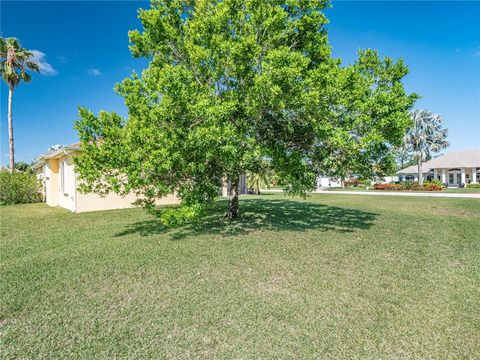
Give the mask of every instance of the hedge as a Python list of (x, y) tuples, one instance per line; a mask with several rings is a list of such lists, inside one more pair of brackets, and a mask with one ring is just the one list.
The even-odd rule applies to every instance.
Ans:
[(0, 204), (4, 205), (7, 204), (11, 205), (15, 204), (39, 202), (42, 200), (41, 189), (41, 184), (35, 174), (24, 172), (16, 171), (12, 173), (7, 169), (2, 169), (0, 172)]
[(417, 183), (405, 182), (407, 183), (391, 184), (385, 184), (379, 183), (374, 185), (374, 190), (395, 191), (440, 191), (445, 187), (435, 182), (430, 182), (424, 183), (422, 187)]

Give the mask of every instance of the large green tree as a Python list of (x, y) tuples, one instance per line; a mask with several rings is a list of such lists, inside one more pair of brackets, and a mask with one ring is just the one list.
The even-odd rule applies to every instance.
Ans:
[(407, 95), (401, 81), (409, 71), (402, 61), (393, 61), (389, 58), (381, 59), (374, 50), (361, 51), (356, 62), (350, 65), (342, 65), (340, 60), (332, 58), (326, 30), (327, 19), (323, 11), (329, 4), (324, 0), (199, 0), (193, 1), (160, 0), (151, 2), (151, 8), (138, 11), (144, 30), (130, 32), (131, 52), (136, 57), (147, 57), (151, 62), (141, 75), (134, 74), (116, 86), (116, 91), (124, 98), (129, 111), (127, 120), (112, 112), (102, 112), (97, 116), (81, 107), (76, 125), (84, 152), (76, 161), (82, 190), (103, 194), (112, 191), (121, 194), (133, 192), (139, 196), (139, 203), (151, 209), (156, 198), (176, 191), (183, 203), (178, 213), (185, 218), (196, 215), (201, 208), (217, 197), (220, 184), (225, 179), (231, 183), (230, 203), (225, 217), (232, 218), (239, 216), (238, 181), (240, 174), (256, 171), (258, 162), (267, 159), (289, 194), (302, 195), (315, 188), (317, 174), (344, 176), (347, 170), (364, 175), (385, 172), (394, 166), (391, 145), (399, 145), (410, 120), (408, 112), (417, 95)]
[(15, 38), (6, 38), (0, 37), (0, 74), (2, 78), (8, 86), (9, 90), (8, 99), (8, 124), (9, 144), (10, 166), (10, 171), (13, 172), (15, 167), (14, 150), (13, 120), (12, 109), (12, 100), (14, 89), (23, 81), (27, 83), (31, 81), (31, 77), (27, 72), (28, 69), (34, 71), (39, 72), (39, 66), (33, 57), (33, 53), (26, 49), (22, 48), (20, 42)]

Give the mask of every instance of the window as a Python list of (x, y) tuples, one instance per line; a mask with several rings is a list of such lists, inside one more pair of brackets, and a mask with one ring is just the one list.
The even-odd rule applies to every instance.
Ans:
[(405, 180), (408, 181), (414, 181), (415, 177), (412, 175), (406, 175)]
[(63, 160), (60, 164), (60, 176), (61, 188), (60, 190), (62, 194), (65, 194), (65, 163)]

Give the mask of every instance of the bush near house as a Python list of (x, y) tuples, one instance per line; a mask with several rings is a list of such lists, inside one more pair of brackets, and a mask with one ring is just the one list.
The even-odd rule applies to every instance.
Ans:
[(403, 187), (403, 190), (414, 190), (412, 189), (416, 186), (414, 185), (419, 185), (415, 182), (411, 181), (407, 181), (403, 182), (397, 183)]
[(390, 184), (378, 183), (374, 185), (374, 190), (388, 190), (399, 191), (404, 190), (403, 186), (400, 184)]
[(358, 179), (352, 178), (353, 179), (348, 179), (344, 181), (344, 187), (356, 187), (360, 185), (361, 183), (362, 182)]
[[(423, 186), (423, 190), (428, 191), (439, 191), (443, 190), (444, 187), (443, 184), (441, 185), (434, 183), (425, 183)], [(422, 190), (421, 188), (420, 190)]]
[(409, 182), (393, 184), (388, 184), (378, 183), (374, 185), (374, 190), (400, 191), (440, 191), (444, 189), (444, 185), (435, 181), (434, 181), (424, 183), (422, 187), (417, 183), (413, 182)]
[(443, 181), (436, 179), (431, 179), (433, 180), (428, 180), (424, 183), (427, 184), (434, 184), (439, 186), (443, 188), (446, 187), (444, 183), (441, 182)]
[(16, 171), (12, 173), (6, 169), (2, 169), (0, 172), (0, 204), (4, 205), (7, 204), (11, 205), (15, 204), (39, 202), (42, 200), (41, 189), (41, 183), (33, 173)]
[(480, 183), (477, 183), (473, 184), (467, 184), (466, 187), (469, 188), (480, 188)]

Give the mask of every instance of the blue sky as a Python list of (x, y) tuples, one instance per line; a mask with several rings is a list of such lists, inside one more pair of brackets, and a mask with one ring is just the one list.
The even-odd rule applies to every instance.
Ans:
[[(80, 104), (96, 112), (101, 109), (117, 111), (123, 115), (127, 114), (122, 99), (113, 92), (114, 84), (130, 74), (133, 69), (140, 71), (148, 64), (142, 59), (133, 59), (128, 50), (128, 30), (141, 27), (135, 13), (139, 6), (148, 7), (148, 2), (129, 1), (85, 2), (59, 1), (49, 2), (1, 1), (1, 32), (4, 37), (14, 36), (20, 39), (24, 47), (35, 50), (42, 62), (43, 74), (34, 75), (32, 83), (18, 87), (14, 94), (14, 126), (16, 146), (16, 160), (30, 161), (54, 144), (68, 144), (78, 141), (72, 126)], [(354, 60), (358, 49), (371, 48), (379, 50), (380, 54), (404, 59), (411, 71), (405, 80), (406, 88), (424, 96), (416, 104), (415, 108), (425, 108), (442, 115), (449, 130), (450, 151), (480, 147), (480, 2), (433, 2), (382, 1), (366, 2), (333, 1), (333, 8), (326, 12), (330, 20), (329, 36), (334, 56), (342, 58), (346, 63)], [(0, 98), (1, 112), (1, 163), (8, 164), (7, 109), (7, 88), (2, 82)]]

